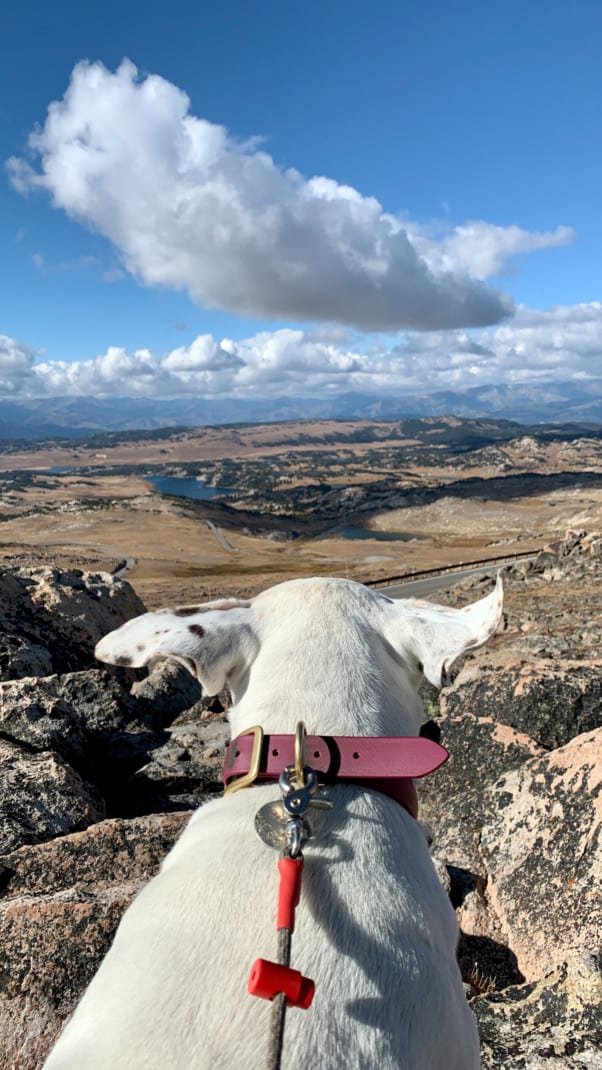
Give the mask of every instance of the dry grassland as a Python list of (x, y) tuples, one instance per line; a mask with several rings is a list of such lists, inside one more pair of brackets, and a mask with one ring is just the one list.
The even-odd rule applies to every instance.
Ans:
[[(7, 563), (40, 564), (112, 571), (127, 558), (131, 564), (127, 576), (149, 608), (229, 594), (251, 594), (276, 582), (299, 575), (328, 574), (370, 581), (537, 548), (562, 536), (567, 528), (602, 529), (602, 487), (570, 485), (546, 493), (499, 500), (495, 496), (463, 497), (446, 494), (444, 484), (471, 478), (500, 478), (499, 465), (465, 469), (415, 467), (406, 485), (439, 486), (437, 500), (348, 517), (343, 522), (361, 525), (378, 532), (401, 533), (411, 541), (382, 541), (376, 538), (308, 537), (286, 539), (268, 517), (262, 534), (251, 534), (244, 515), (229, 511), (219, 518), (219, 506), (207, 512), (225, 538), (226, 546), (203, 518), (203, 504), (187, 507), (181, 501), (154, 494), (142, 471), (124, 475), (111, 473), (110, 466), (202, 461), (213, 458), (297, 455), (302, 471), (301, 482), (308, 479), (307, 451), (337, 450), (331, 435), (352, 432), (358, 425), (318, 424), (208, 429), (150, 441), (122, 443), (105, 450), (68, 446), (3, 455), (0, 468), (14, 472), (58, 466), (95, 466), (93, 473), (76, 471), (51, 477), (46, 473), (5, 495), (0, 526), (0, 558)], [(599, 449), (557, 443), (542, 448), (526, 439), (517, 445), (503, 447), (518, 469), (548, 473), (579, 467), (602, 472)], [(377, 478), (373, 467), (362, 475), (362, 454), (381, 450), (385, 475), (397, 475), (386, 462), (386, 453), (410, 440), (394, 441), (340, 444), (356, 458), (355, 466), (347, 465), (348, 485)], [(286, 462), (291, 488), (297, 483), (294, 456)], [(304, 444), (293, 441), (303, 434)]]

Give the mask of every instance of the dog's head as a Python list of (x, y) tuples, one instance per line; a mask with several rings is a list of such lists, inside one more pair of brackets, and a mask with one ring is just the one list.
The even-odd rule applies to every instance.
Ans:
[[(250, 697), (259, 716), (272, 706), (287, 707), (295, 697), (296, 707), (333, 709), (338, 731), (342, 731), (341, 710), (380, 710), (413, 697), (412, 719), (417, 720), (416, 690), (423, 675), (439, 688), (448, 676), (452, 664), (465, 652), (482, 644), (495, 632), (502, 612), (503, 589), (500, 577), (492, 593), (479, 601), (459, 610), (412, 599), (393, 600), (356, 582), (334, 579), (293, 580), (273, 587), (250, 600), (228, 599), (146, 613), (106, 636), (96, 645), (96, 658), (111, 664), (138, 668), (159, 657), (173, 657), (185, 664), (210, 695), (230, 686), (236, 702)], [(382, 717), (375, 728), (383, 732)], [(322, 725), (321, 731), (335, 730)]]

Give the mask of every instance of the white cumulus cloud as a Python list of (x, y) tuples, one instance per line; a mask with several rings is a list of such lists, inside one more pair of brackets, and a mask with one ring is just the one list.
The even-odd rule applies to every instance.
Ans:
[(0, 334), (0, 395), (18, 394), (27, 388), (27, 383), (31, 380), (32, 372), (36, 358), (36, 352), (33, 348), (6, 335)]
[(57, 360), (36, 362), (35, 350), (6, 336), (0, 336), (0, 395), (16, 397), (70, 396), (191, 397), (316, 397), (322, 392), (386, 393), (391, 396), (486, 385), (602, 379), (602, 303), (594, 302), (539, 311), (520, 306), (511, 322), (488, 329), (400, 333), (389, 345), (368, 336), (351, 344), (343, 337), (288, 328), (236, 340), (203, 335), (164, 354), (113, 346), (93, 359), (70, 362)]
[(570, 227), (560, 226), (549, 232), (529, 232), (515, 225), (503, 227), (481, 221), (473, 221), (453, 228), (438, 241), (431, 240), (417, 229), (413, 233), (414, 244), (433, 271), (468, 271), (477, 279), (484, 280), (501, 273), (508, 259), (517, 255), (568, 244), (574, 240), (574, 232)]
[(512, 312), (512, 299), (484, 283), (510, 255), (564, 243), (572, 237), (567, 227), (544, 235), (473, 221), (436, 239), (385, 211), (377, 200), (326, 177), (305, 178), (294, 169), (281, 169), (256, 141), (239, 143), (222, 127), (190, 114), (188, 97), (181, 89), (157, 75), (142, 77), (127, 59), (113, 73), (99, 63), (82, 62), (75, 67), (63, 99), (50, 104), (45, 123), (28, 137), (34, 165), (13, 156), (7, 163), (13, 186), (24, 194), (36, 189), (47, 191), (56, 207), (107, 237), (118, 250), (125, 267), (145, 284), (185, 290), (197, 302), (247, 315), (350, 324), (365, 330), (430, 329), (481, 326), (498, 322)]

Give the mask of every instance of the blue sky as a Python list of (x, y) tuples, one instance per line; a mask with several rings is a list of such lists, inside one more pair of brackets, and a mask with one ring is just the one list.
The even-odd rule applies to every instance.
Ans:
[[(469, 2), (350, 3), (182, 3), (24, 3), (2, 16), (0, 134), (3, 161), (14, 160), (0, 178), (0, 393), (9, 396), (55, 393), (164, 393), (234, 394), (407, 389), (602, 376), (601, 239), (602, 145), (600, 135), (602, 9), (598, 3), (506, 3), (498, 7)], [(48, 105), (63, 99), (77, 64), (87, 60), (58, 125), (53, 131), (46, 122)], [(196, 130), (196, 148), (175, 159), (189, 115)], [(27, 141), (36, 124), (43, 134), (37, 150)], [(219, 209), (213, 217), (214, 182), (219, 182)], [(73, 141), (86, 145), (75, 160)], [(124, 56), (138, 69), (120, 68)]]

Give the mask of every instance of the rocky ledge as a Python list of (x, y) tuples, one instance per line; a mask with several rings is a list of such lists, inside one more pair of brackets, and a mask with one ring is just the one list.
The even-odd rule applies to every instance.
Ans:
[[(435, 862), (456, 909), (462, 932), (458, 957), (482, 1038), (483, 1070), (600, 1070), (602, 1041), (601, 881), (602, 667), (599, 646), (602, 606), (597, 589), (602, 573), (602, 537), (573, 533), (532, 562), (508, 571), (505, 628), (489, 646), (467, 658), (455, 680), (439, 696), (424, 694), (431, 719), (425, 730), (451, 749), (448, 765), (420, 785), (421, 817), (429, 826)], [(0, 573), (0, 932), (0, 1070), (36, 1070), (107, 949), (124, 908), (156, 870), (196, 805), (217, 792), (227, 728), (221, 700), (203, 701), (198, 684), (177, 664), (164, 663), (149, 674), (102, 670), (92, 659), (97, 638), (144, 609), (130, 585), (109, 575), (21, 568)], [(461, 604), (474, 598), (490, 580), (478, 580), (449, 591), (444, 600)]]

